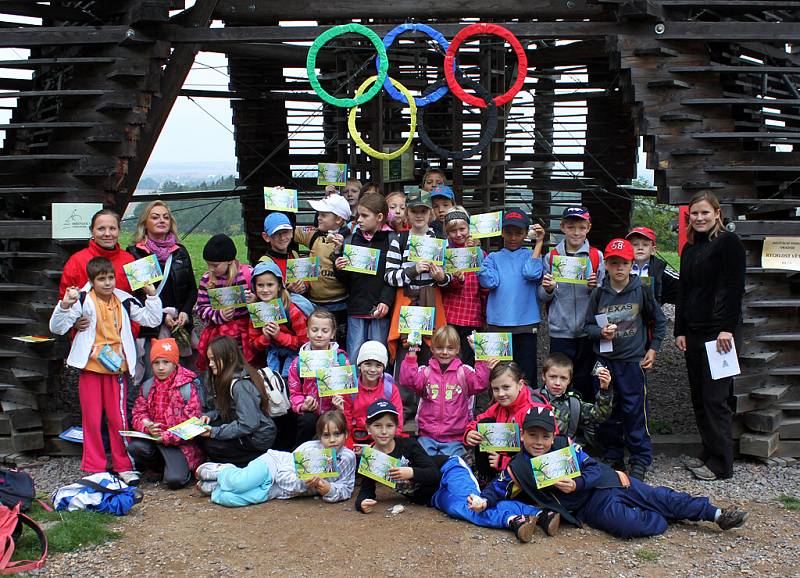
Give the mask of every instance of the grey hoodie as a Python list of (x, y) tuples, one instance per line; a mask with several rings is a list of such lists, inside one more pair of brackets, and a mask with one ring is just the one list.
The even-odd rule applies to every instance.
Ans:
[[(643, 285), (638, 276), (630, 275), (628, 285), (618, 293), (610, 285), (610, 278), (606, 278), (601, 286), (594, 291), (589, 300), (589, 310), (586, 316), (585, 329), (590, 338), (595, 342), (594, 351), (599, 355), (608, 359), (633, 362), (641, 360), (649, 348), (658, 351), (665, 335), (667, 322), (664, 314), (656, 301), (651, 288)], [(606, 314), (610, 324), (617, 324), (617, 331), (613, 343), (613, 352), (599, 354), (599, 348), (602, 328), (597, 325), (595, 317), (598, 314)], [(648, 323), (653, 323), (653, 338), (648, 338)]]
[(211, 420), (211, 438), (226, 440), (249, 437), (256, 448), (263, 451), (270, 449), (275, 439), (277, 431), (274, 421), (262, 411), (260, 394), (258, 389), (250, 380), (245, 372), (239, 377), (234, 379), (231, 385), (231, 391), (234, 419), (227, 423), (220, 423), (221, 417), (218, 411), (214, 410), (206, 414)]
[[(558, 283), (553, 293), (548, 293), (540, 284), (538, 288), (538, 296), (541, 303), (547, 304), (547, 314), (550, 337), (574, 339), (586, 336), (584, 322), (589, 304), (589, 298), (593, 291), (586, 285), (566, 283)], [(589, 269), (592, 268), (590, 257), (590, 243), (586, 240), (583, 245), (573, 256), (589, 259)], [(597, 277), (598, 286), (602, 281), (605, 273), (602, 252), (598, 250), (599, 258)], [(543, 256), (544, 273), (552, 275), (552, 266), (550, 252)], [(562, 240), (555, 249), (558, 255), (566, 255), (565, 241)]]

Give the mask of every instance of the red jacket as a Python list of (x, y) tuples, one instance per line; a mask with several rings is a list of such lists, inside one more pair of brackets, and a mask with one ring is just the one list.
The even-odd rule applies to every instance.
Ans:
[(75, 286), (81, 289), (88, 281), (86, 267), (91, 258), (102, 256), (110, 260), (114, 267), (116, 278), (116, 288), (128, 293), (133, 293), (122, 266), (132, 262), (136, 259), (117, 244), (113, 250), (106, 250), (99, 246), (94, 240), (90, 240), (88, 247), (77, 252), (70, 257), (64, 267), (59, 288), (59, 299), (63, 297), (68, 287)]
[[(477, 416), (476, 420), (469, 423), (465, 434), (472, 430), (477, 430), (477, 423), (483, 420), (490, 422), (501, 423), (514, 423), (518, 424), (521, 431), (524, 420), (527, 411), (536, 403), (541, 403), (541, 401), (534, 401), (530, 388), (524, 385), (516, 400), (509, 406), (505, 407), (501, 406), (497, 403), (492, 404), (485, 412)], [(502, 453), (498, 470), (502, 472), (514, 456)]]
[[(359, 392), (355, 394), (344, 396), (344, 412), (349, 434), (347, 447), (352, 447), (354, 440), (354, 432), (358, 430), (366, 433), (366, 411), (371, 404), (381, 399), (385, 399), (385, 389), (391, 389), (390, 401), (399, 412), (398, 425), (398, 435), (403, 435), (403, 405), (398, 387), (393, 381), (391, 375), (385, 373), (373, 388), (368, 387), (359, 379)], [(383, 387), (386, 380), (388, 380), (387, 387)]]
[(263, 333), (263, 328), (254, 328), (251, 323), (248, 328), (248, 335), (245, 341), (244, 354), (249, 363), (253, 364), (257, 367), (263, 366), (264, 359), (259, 359), (259, 353), (265, 351), (272, 345), (278, 345), (298, 352), (300, 347), (308, 341), (307, 334), (307, 322), (304, 313), (292, 303), (289, 308), (289, 322), (281, 324), (279, 332), (273, 339)]
[[(288, 384), (290, 396), (291, 409), (295, 413), (301, 413), (300, 408), (304, 402), (307, 396), (311, 396), (318, 402), (319, 406), (316, 412), (318, 416), (326, 411), (337, 409), (332, 405), (331, 397), (324, 397), (320, 398), (316, 378), (310, 377), (300, 377), (299, 368), (299, 357), (292, 361), (288, 374)], [(339, 348), (337, 342), (332, 342), (330, 347), (335, 353), (336, 363), (341, 366), (350, 364), (345, 351)], [(310, 349), (310, 342), (301, 346), (301, 352)]]

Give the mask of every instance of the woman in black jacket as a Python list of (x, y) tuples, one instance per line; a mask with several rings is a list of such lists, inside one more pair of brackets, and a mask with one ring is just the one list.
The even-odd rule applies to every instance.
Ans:
[(715, 340), (717, 352), (729, 352), (733, 347), (735, 333), (741, 321), (741, 309), (744, 292), (746, 261), (745, 249), (736, 234), (724, 230), (718, 198), (709, 192), (699, 192), (689, 202), (689, 224), (686, 244), (681, 255), (681, 269), (675, 319), (676, 345), (685, 355), (693, 408), (703, 447), (701, 457), (686, 459), (686, 465), (699, 480), (729, 479), (733, 472), (732, 411), (730, 403), (733, 381), (731, 377), (715, 380), (711, 378), (705, 343)]
[(140, 355), (140, 361), (145, 360), (141, 367), (137, 366), (136, 379), (138, 385), (148, 376), (150, 369), (146, 361), (149, 357), (149, 344), (151, 338), (158, 337), (160, 332), (171, 333), (177, 338), (181, 348), (182, 365), (191, 367), (192, 346), (191, 339), (193, 325), (192, 313), (197, 297), (197, 287), (190, 256), (186, 248), (177, 241), (177, 224), (166, 202), (156, 200), (147, 205), (139, 217), (134, 238), (134, 245), (128, 247), (127, 251), (137, 259), (155, 254), (165, 275), (164, 279), (156, 285), (165, 311), (162, 327), (150, 328), (141, 328), (137, 345)]

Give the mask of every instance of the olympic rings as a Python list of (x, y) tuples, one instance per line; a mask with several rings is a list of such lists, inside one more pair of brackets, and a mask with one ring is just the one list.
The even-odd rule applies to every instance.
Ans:
[[(441, 46), (445, 53), (449, 47), (449, 43), (443, 35), (435, 29), (427, 25), (418, 23), (408, 23), (399, 25), (390, 31), (383, 39), (383, 44), (387, 50), (393, 43), (397, 36), (408, 31), (416, 31), (424, 33)], [(420, 108), (437, 101), (450, 91), (446, 84), (441, 87), (429, 95), (415, 98), (416, 106)], [(408, 103), (407, 97), (394, 88), (388, 77), (384, 82), (383, 87), (392, 98), (406, 104)], [(380, 61), (376, 57), (376, 68)]]
[[(388, 75), (388, 58), (385, 46), (377, 34), (365, 26), (355, 23), (336, 26), (327, 30), (317, 37), (308, 51), (306, 68), (310, 84), (323, 101), (338, 107), (354, 107), (371, 100), (380, 90)], [(377, 80), (372, 88), (362, 95), (351, 98), (337, 98), (325, 91), (321, 86), (315, 72), (316, 59), (318, 51), (331, 39), (351, 32), (362, 35), (369, 39), (378, 52), (379, 62)]]
[[(354, 141), (361, 150), (371, 157), (383, 160), (391, 160), (400, 156), (410, 147), (413, 141), (417, 123), (417, 106), (413, 97), (405, 87), (397, 81), (389, 77), (387, 77), (391, 84), (399, 90), (401, 94), (405, 97), (410, 109), (410, 123), (409, 136), (403, 145), (393, 152), (387, 153), (373, 149), (368, 144), (364, 142), (359, 133), (356, 126), (356, 117), (357, 105), (350, 109), (348, 116), (348, 126), (349, 132)], [(372, 76), (359, 86), (355, 94), (357, 100), (362, 93), (371, 82), (375, 82), (373, 88), (376, 86), (380, 88), (379, 76)]]
[[(473, 80), (459, 76), (459, 80), (476, 92), (479, 97), (483, 99), (487, 114), (484, 130), (477, 144), (470, 148), (462, 151), (451, 151), (443, 148), (432, 141), (428, 134), (424, 124), (425, 109), (420, 110), (417, 129), (420, 139), (427, 148), (442, 158), (458, 160), (469, 158), (485, 149), (490, 143), (496, 132), (498, 124), (498, 113), (497, 106), (486, 88)], [(440, 85), (446, 84), (447, 80), (441, 80), (426, 89), (433, 91), (437, 90)]]
[(497, 106), (509, 103), (521, 89), (527, 76), (527, 57), (519, 40), (507, 29), (496, 24), (476, 23), (466, 27), (458, 33), (448, 47), (444, 62), (444, 71), (448, 86), (455, 96), (466, 103), (482, 108), (487, 106), (486, 102), (464, 91), (458, 83), (453, 72), (453, 68), (456, 54), (460, 46), (467, 38), (480, 34), (490, 34), (498, 36), (509, 42), (517, 55), (518, 63), (518, 72), (516, 81), (506, 93), (493, 99)]

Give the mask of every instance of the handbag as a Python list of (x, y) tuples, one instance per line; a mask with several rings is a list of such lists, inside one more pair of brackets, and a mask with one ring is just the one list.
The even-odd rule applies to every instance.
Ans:
[(291, 407), (287, 384), (283, 376), (267, 367), (256, 370), (264, 381), (266, 391), (268, 395), (269, 411), (271, 417), (276, 417), (286, 415)]

